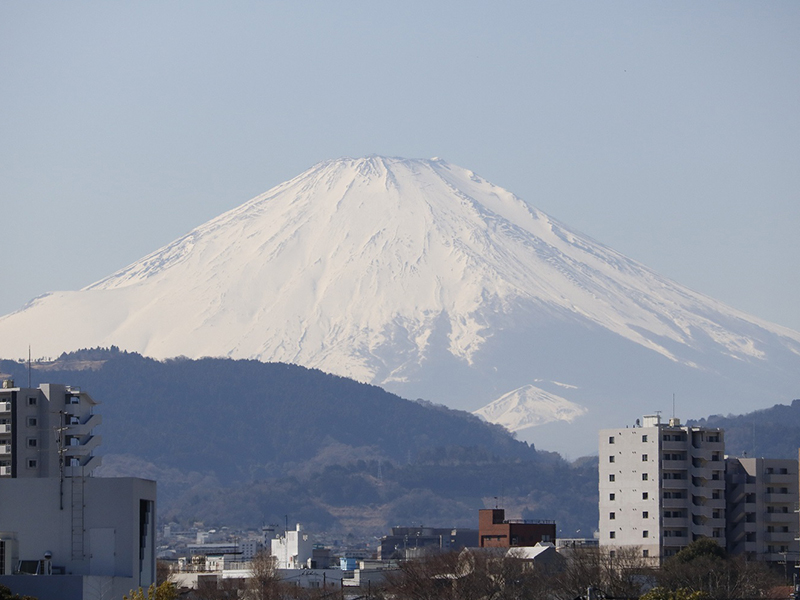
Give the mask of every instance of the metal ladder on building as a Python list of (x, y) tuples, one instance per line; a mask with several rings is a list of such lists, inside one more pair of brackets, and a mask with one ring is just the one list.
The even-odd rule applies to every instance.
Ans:
[(72, 560), (82, 560), (84, 557), (84, 483), (85, 479), (82, 475), (71, 478), (71, 489), (72, 533)]

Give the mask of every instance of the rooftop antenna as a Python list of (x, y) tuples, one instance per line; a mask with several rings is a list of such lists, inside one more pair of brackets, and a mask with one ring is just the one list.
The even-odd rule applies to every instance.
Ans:
[(675, 417), (675, 394), (673, 391), (672, 404), (672, 414), (673, 420)]
[(32, 387), (31, 386), (31, 347), (29, 344), (28, 361), (28, 388)]

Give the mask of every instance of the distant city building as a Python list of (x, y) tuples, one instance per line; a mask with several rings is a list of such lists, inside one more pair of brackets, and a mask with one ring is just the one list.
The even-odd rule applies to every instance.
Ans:
[(726, 464), (727, 531), (726, 536), (728, 551), (735, 554), (745, 554), (749, 559), (778, 563), (797, 561), (800, 544), (797, 540), (798, 532), (798, 516), (795, 511), (798, 501), (798, 461), (789, 459), (747, 458), (727, 458)]
[(556, 525), (554, 521), (536, 520), (505, 520), (505, 509), (479, 509), (479, 546), (499, 548), (534, 546), (540, 542), (547, 542), (556, 543)]
[(277, 569), (296, 569), (310, 566), (309, 562), (313, 557), (314, 544), (309, 535), (301, 530), (301, 525), (297, 524), (295, 530), (288, 530), (284, 532), (284, 535), (271, 539), (271, 554), (276, 561)]
[(34, 596), (42, 600), (81, 600), (85, 598), (119, 598), (140, 586), (146, 588), (155, 581), (156, 482), (134, 478), (99, 478), (90, 476), (101, 460), (93, 454), (101, 439), (92, 432), (101, 420), (92, 412), (97, 403), (87, 394), (76, 388), (46, 383), (36, 388), (21, 388), (6, 380), (0, 390), (0, 560), (0, 583), (18, 594)]
[(390, 534), (381, 538), (378, 547), (378, 560), (416, 558), (428, 552), (437, 551), (461, 550), (466, 547), (477, 547), (479, 542), (478, 530), (470, 529), (417, 527), (393, 527)]
[(599, 514), (600, 545), (614, 554), (616, 547), (631, 546), (641, 547), (642, 556), (657, 562), (676, 553), (695, 539), (706, 537), (715, 539), (722, 547), (726, 546), (724, 433), (721, 429), (683, 426), (674, 418), (663, 424), (659, 415), (644, 416), (643, 424), (627, 428), (605, 429), (600, 432), (599, 455)]

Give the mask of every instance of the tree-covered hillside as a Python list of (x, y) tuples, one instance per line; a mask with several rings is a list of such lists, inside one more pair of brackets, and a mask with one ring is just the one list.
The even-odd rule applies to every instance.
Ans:
[(800, 446), (800, 400), (796, 399), (789, 405), (776, 404), (772, 407), (742, 415), (715, 415), (691, 423), (697, 425), (724, 428), (726, 453), (732, 456), (744, 456), (774, 458), (797, 459)]
[[(112, 349), (79, 351), (51, 363), (34, 363), (31, 384), (54, 382), (80, 386), (100, 402), (103, 465), (99, 475), (136, 475), (159, 480), (160, 518), (228, 525), (252, 525), (283, 520), (284, 514), (315, 527), (381, 532), (389, 525), (421, 522), (433, 526), (477, 526), (477, 510), (500, 501), (512, 517), (555, 519), (564, 535), (594, 530), (597, 520), (596, 460), (571, 465), (554, 453), (542, 452), (516, 439), (503, 428), (483, 422), (473, 415), (420, 401), (410, 402), (376, 387), (294, 365), (220, 359), (158, 361)], [(13, 361), (1, 361), (0, 370), (27, 385), (27, 366)]]

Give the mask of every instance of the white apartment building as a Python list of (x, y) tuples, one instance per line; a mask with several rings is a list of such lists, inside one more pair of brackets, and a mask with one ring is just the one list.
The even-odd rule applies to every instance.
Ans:
[(79, 389), (63, 385), (44, 384), (36, 388), (13, 387), (13, 381), (5, 380), (0, 391), (0, 477), (18, 478), (87, 475), (100, 464), (100, 458), (93, 454), (102, 439), (93, 433), (93, 429), (101, 423), (101, 417), (93, 412), (97, 402), (88, 394)]
[(800, 545), (797, 540), (798, 532), (798, 518), (795, 510), (798, 500), (798, 461), (789, 459), (741, 458), (727, 458), (726, 462), (727, 530), (726, 535), (728, 551), (737, 554), (745, 553), (749, 559), (780, 563), (786, 561), (792, 563), (797, 561)]
[(101, 419), (92, 412), (97, 403), (87, 394), (74, 387), (46, 383), (34, 389), (14, 387), (13, 382), (5, 381), (0, 389), (0, 583), (18, 594), (34, 596), (42, 600), (116, 599), (141, 586), (147, 588), (155, 579), (156, 482), (137, 478), (103, 478), (90, 476), (101, 459), (93, 454), (101, 439), (92, 431)]
[(617, 547), (639, 547), (644, 557), (656, 562), (673, 555), (700, 536), (714, 538), (725, 548), (725, 483), (724, 434), (720, 429), (681, 426), (679, 420), (674, 418), (662, 423), (659, 415), (649, 415), (632, 427), (601, 430), (599, 447), (599, 511), (600, 545), (615, 554)]

